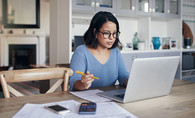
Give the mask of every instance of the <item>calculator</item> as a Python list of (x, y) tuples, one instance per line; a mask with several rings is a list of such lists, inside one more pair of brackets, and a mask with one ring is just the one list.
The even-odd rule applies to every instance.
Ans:
[(79, 114), (95, 114), (96, 112), (96, 105), (97, 107), (96, 103), (92, 102), (87, 103), (89, 102), (84, 102), (86, 103), (81, 103), (79, 110)]

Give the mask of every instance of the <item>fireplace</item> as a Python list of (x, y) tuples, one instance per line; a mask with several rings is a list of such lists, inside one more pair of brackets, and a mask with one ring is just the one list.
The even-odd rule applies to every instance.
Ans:
[(46, 60), (46, 45), (45, 36), (40, 34), (41, 35), (31, 34), (2, 34), (4, 35), (0, 35), (0, 66), (5, 66), (12, 65), (16, 68), (15, 69), (29, 68), (29, 64), (44, 65)]
[(30, 68), (30, 64), (36, 64), (36, 45), (20, 45), (10, 44), (9, 47), (9, 66), (15, 67), (14, 68), (15, 70), (20, 69), (28, 69)]

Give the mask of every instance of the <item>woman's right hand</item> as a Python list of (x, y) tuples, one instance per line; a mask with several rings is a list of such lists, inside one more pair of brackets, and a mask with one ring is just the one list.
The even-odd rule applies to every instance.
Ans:
[(84, 74), (81, 78), (81, 80), (77, 80), (74, 85), (73, 89), (76, 90), (83, 90), (87, 89), (91, 86), (93, 81), (94, 81), (93, 76), (94, 75), (89, 73), (91, 72), (87, 71), (85, 76)]
[(93, 81), (94, 81), (93, 76), (94, 75), (89, 73), (91, 72), (87, 71), (85, 76), (84, 74), (81, 78), (81, 82), (84, 88), (82, 89), (87, 89), (91, 86)]

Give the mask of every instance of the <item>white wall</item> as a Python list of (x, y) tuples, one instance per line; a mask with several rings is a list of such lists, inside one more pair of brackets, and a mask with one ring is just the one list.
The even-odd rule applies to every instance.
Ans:
[(50, 33), (50, 0), (41, 0), (41, 17), (40, 15), (41, 19), (41, 28), (40, 26), (41, 32), (42, 30), (45, 34), (46, 38), (46, 63), (49, 63), (49, 47)]
[(72, 11), (72, 1), (70, 0), (51, 0), (50, 3), (50, 16), (51, 14), (50, 19), (50, 41), (50, 65), (53, 66), (56, 64), (63, 63), (69, 63), (71, 51), (71, 25), (72, 19), (71, 21)]

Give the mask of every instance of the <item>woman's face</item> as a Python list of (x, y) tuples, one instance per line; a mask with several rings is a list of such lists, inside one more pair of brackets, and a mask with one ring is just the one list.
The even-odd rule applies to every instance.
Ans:
[(116, 24), (110, 21), (109, 21), (105, 23), (104, 23), (102, 27), (100, 29), (97, 35), (98, 42), (98, 46), (101, 46), (103, 48), (111, 48), (114, 43), (116, 39), (117, 30), (116, 28)]

